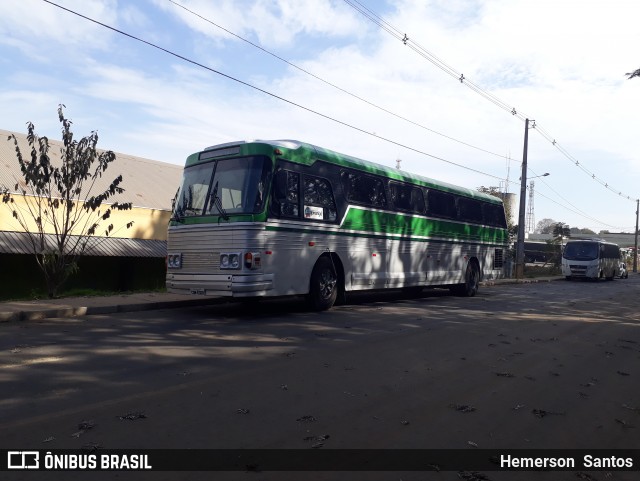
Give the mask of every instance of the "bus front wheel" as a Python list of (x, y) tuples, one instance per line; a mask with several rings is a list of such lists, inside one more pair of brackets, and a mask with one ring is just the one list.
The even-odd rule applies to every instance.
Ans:
[(326, 257), (321, 257), (316, 263), (313, 269), (310, 280), (309, 302), (312, 308), (317, 311), (322, 311), (331, 308), (336, 301), (338, 289), (337, 275), (334, 267), (330, 259)]

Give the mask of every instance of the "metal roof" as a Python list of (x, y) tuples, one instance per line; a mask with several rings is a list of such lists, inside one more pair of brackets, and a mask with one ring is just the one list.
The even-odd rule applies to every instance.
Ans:
[[(166, 255), (166, 241), (155, 240), (103, 237), (92, 236), (88, 238), (88, 244), (84, 253), (85, 256), (135, 257), (157, 257), (164, 258)], [(11, 254), (32, 254), (34, 253), (29, 234), (24, 232), (0, 231), (0, 253)], [(45, 234), (45, 243), (49, 248), (53, 248), (55, 239), (54, 234)], [(70, 242), (77, 240), (78, 236), (71, 236)]]
[[(98, 179), (92, 194), (96, 194), (107, 189), (111, 181), (120, 174), (123, 178), (121, 185), (126, 191), (122, 194), (117, 194), (110, 198), (109, 202), (131, 202), (134, 207), (157, 209), (170, 211), (172, 201), (181, 182), (183, 166), (170, 164), (120, 153), (116, 153), (116, 157), (102, 177)], [(8, 131), (0, 129), (0, 188), (5, 187), (13, 193), (15, 185), (22, 177), (16, 155), (13, 139), (7, 140), (10, 135), (15, 135), (23, 157), (29, 158), (31, 153), (26, 134)], [(63, 143), (49, 137), (49, 155), (53, 166), (60, 166), (60, 153)]]

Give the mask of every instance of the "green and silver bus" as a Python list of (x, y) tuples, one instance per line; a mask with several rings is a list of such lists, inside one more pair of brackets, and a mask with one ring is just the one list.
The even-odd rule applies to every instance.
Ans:
[(167, 288), (168, 292), (243, 298), (306, 295), (315, 310), (326, 310), (353, 291), (394, 288), (417, 292), (428, 286), (447, 286), (460, 295), (475, 296), (481, 280), (500, 278), (509, 241), (502, 199), (292, 140), (229, 143), (210, 147), (187, 157), (182, 184), (177, 194), (168, 231)]

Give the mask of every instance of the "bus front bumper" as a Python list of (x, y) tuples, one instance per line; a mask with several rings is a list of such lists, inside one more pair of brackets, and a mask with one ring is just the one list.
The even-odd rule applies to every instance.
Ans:
[(599, 266), (591, 266), (583, 265), (571, 264), (569, 265), (562, 265), (562, 273), (564, 276), (596, 278), (599, 277)]
[(240, 275), (222, 274), (211, 275), (207, 274), (189, 274), (167, 273), (166, 285), (168, 293), (203, 295), (220, 296), (247, 297), (261, 295), (267, 295), (268, 291), (273, 290), (273, 274)]

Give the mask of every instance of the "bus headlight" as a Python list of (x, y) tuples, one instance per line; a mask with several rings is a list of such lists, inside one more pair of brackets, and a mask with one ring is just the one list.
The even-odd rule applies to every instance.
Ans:
[(180, 253), (169, 253), (167, 256), (167, 267), (173, 269), (177, 269), (181, 268), (182, 264), (182, 254)]
[(220, 253), (220, 269), (240, 269), (240, 253)]

